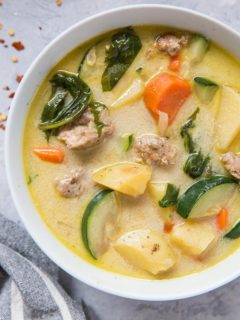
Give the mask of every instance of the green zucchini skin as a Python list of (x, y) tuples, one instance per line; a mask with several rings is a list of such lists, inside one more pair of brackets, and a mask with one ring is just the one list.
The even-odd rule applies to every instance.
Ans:
[(211, 80), (206, 78), (200, 77), (195, 77), (194, 79), (195, 83), (204, 87), (212, 87), (219, 88), (219, 85)]
[(89, 245), (88, 234), (88, 226), (89, 218), (93, 212), (95, 208), (105, 197), (105, 196), (114, 191), (109, 189), (105, 189), (100, 191), (91, 199), (91, 200), (88, 204), (84, 212), (81, 225), (81, 233), (83, 242), (85, 247), (90, 254), (95, 260), (97, 259), (91, 249)]
[(224, 238), (232, 239), (236, 239), (240, 237), (240, 221), (238, 221), (228, 233), (224, 235)]
[(217, 186), (222, 184), (233, 183), (237, 183), (237, 181), (236, 180), (232, 178), (227, 176), (218, 175), (209, 178), (205, 178), (198, 181), (188, 188), (185, 192), (180, 198), (177, 204), (176, 210), (179, 215), (186, 219), (190, 215), (191, 211), (198, 200), (209, 190)]

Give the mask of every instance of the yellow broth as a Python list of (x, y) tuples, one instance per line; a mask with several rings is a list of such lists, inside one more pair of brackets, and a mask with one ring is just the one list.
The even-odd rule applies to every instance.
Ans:
[[(143, 67), (142, 78), (146, 82), (154, 75), (167, 70), (169, 58), (163, 54), (155, 54), (150, 59), (146, 59), (146, 52), (149, 47), (153, 48), (153, 42), (156, 35), (168, 29), (157, 26), (138, 26), (133, 28), (140, 37), (143, 47), (128, 70), (113, 90), (109, 92), (102, 92), (101, 85), (101, 76), (104, 69), (105, 47), (112, 32), (94, 39), (76, 48), (56, 64), (38, 88), (30, 106), (26, 122), (23, 143), (23, 150), (24, 168), (27, 182), (28, 177), (37, 175), (28, 187), (33, 202), (42, 219), (54, 236), (72, 252), (98, 267), (114, 272), (140, 278), (155, 279), (177, 277), (200, 271), (216, 263), (225, 258), (239, 247), (239, 240), (219, 240), (216, 246), (202, 260), (193, 258), (185, 254), (177, 247), (173, 245), (178, 258), (176, 266), (168, 272), (155, 276), (131, 265), (112, 248), (97, 260), (92, 259), (82, 243), (80, 231), (82, 215), (87, 204), (99, 187), (96, 186), (86, 192), (79, 198), (64, 198), (59, 195), (54, 186), (55, 177), (62, 177), (74, 168), (80, 165), (89, 170), (94, 170), (108, 164), (121, 161), (135, 161), (134, 150), (124, 153), (121, 148), (120, 136), (128, 131), (136, 136), (146, 133), (158, 133), (158, 128), (156, 122), (145, 107), (142, 97), (133, 103), (117, 108), (110, 108), (110, 113), (114, 126), (114, 133), (102, 143), (90, 150), (81, 152), (70, 150), (61, 142), (53, 137), (50, 141), (50, 145), (62, 148), (65, 153), (65, 161), (60, 164), (54, 164), (40, 160), (33, 152), (33, 148), (46, 146), (47, 142), (44, 134), (38, 127), (39, 120), (44, 106), (47, 102), (51, 93), (50, 77), (58, 70), (64, 70), (75, 72), (86, 49), (100, 39), (104, 39), (96, 45), (97, 64), (93, 67), (83, 67), (82, 77), (92, 89), (95, 99), (109, 106), (124, 92), (135, 78), (140, 76), (135, 72), (138, 67)], [(154, 167), (152, 181), (168, 181), (179, 186), (184, 190), (194, 182), (182, 170), (186, 157), (183, 145), (183, 141), (179, 133), (181, 126), (198, 106), (201, 110), (196, 122), (196, 129), (194, 134), (203, 152), (211, 156), (211, 161), (214, 170), (220, 173), (224, 172), (219, 160), (219, 154), (213, 149), (214, 107), (214, 102), (208, 106), (201, 104), (193, 92), (181, 109), (168, 132), (178, 150), (177, 164), (169, 168)], [(221, 48), (211, 42), (211, 47), (201, 63), (192, 66), (188, 71), (184, 65), (179, 74), (190, 81), (196, 76), (203, 76), (211, 79), (222, 85), (226, 85), (240, 90), (240, 67), (238, 62)], [(119, 195), (122, 209), (119, 234), (132, 230), (144, 227), (163, 233), (163, 210), (154, 203), (147, 192), (136, 198)], [(215, 218), (208, 218), (209, 223), (215, 225)], [(168, 233), (163, 236), (169, 238)]]

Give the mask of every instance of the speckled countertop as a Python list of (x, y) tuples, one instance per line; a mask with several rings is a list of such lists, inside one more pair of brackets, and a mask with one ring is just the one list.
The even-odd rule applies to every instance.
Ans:
[[(234, 0), (141, 0), (137, 1), (131, 0), (63, 0), (62, 6), (58, 7), (54, 0), (3, 0), (3, 4), (0, 8), (0, 24), (3, 24), (2, 30), (0, 25), (0, 38), (5, 39), (8, 49), (0, 42), (0, 112), (6, 113), (12, 100), (8, 97), (10, 93), (15, 91), (17, 86), (16, 75), (23, 74), (40, 51), (57, 35), (73, 24), (86, 17), (107, 9), (129, 4), (144, 3), (154, 3), (174, 5), (190, 8), (209, 15), (222, 21), (240, 31), (240, 0)], [(88, 318), (92, 320), (201, 320), (240, 320), (240, 279), (210, 293), (194, 298), (172, 302), (147, 302), (133, 301), (105, 294), (73, 279), (61, 271), (62, 282), (68, 292), (78, 300), (84, 300), (88, 310)], [(9, 193), (4, 167), (3, 150), (5, 132), (0, 129), (0, 212), (14, 220), (20, 222)], [(11, 42), (21, 40), (25, 46), (25, 50), (17, 51), (11, 47)], [(10, 37), (7, 33), (7, 29), (12, 29), (16, 32), (14, 37)], [(20, 62), (14, 64), (11, 59), (15, 55)], [(1, 90), (6, 85), (10, 86), (10, 91)]]

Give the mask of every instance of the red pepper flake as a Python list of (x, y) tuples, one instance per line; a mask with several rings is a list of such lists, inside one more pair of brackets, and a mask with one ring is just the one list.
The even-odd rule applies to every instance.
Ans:
[(5, 43), (5, 40), (2, 38), (0, 38), (0, 43)]
[(22, 42), (20, 41), (16, 41), (12, 43), (12, 45), (15, 49), (19, 51), (24, 50), (25, 47), (24, 46)]
[(0, 129), (5, 130), (6, 129), (5, 125), (1, 123), (0, 125)]
[(13, 98), (15, 96), (15, 92), (11, 92), (8, 97), (11, 98)]
[(20, 83), (23, 77), (23, 75), (21, 75), (17, 74), (16, 78), (16, 82)]
[(9, 91), (10, 89), (10, 87), (9, 86), (5, 86), (4, 85), (3, 90)]

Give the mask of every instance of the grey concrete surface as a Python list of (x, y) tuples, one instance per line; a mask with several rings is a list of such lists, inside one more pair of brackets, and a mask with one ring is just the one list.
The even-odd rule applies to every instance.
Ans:
[[(111, 8), (129, 4), (146, 3), (158, 3), (190, 8), (209, 15), (223, 21), (240, 32), (240, 0), (234, 0), (138, 0), (64, 0), (61, 7), (57, 7), (54, 0), (3, 0), (3, 4), (0, 8), (0, 22), (5, 26), (0, 32), (0, 38), (4, 38), (7, 44), (11, 44), (13, 39), (23, 41), (26, 47), (24, 51), (18, 52), (11, 47), (5, 48), (0, 43), (0, 112), (6, 113), (12, 101), (8, 97), (9, 92), (1, 90), (3, 86), (8, 85), (14, 92), (18, 86), (15, 79), (17, 73), (24, 73), (39, 52), (56, 36), (77, 21), (101, 11)], [(62, 283), (71, 295), (78, 300), (84, 300), (88, 313), (88, 318), (92, 320), (207, 320), (240, 320), (240, 279), (210, 293), (194, 298), (172, 302), (147, 302), (133, 301), (113, 296), (97, 291), (61, 272)], [(21, 224), (11, 198), (7, 184), (3, 160), (4, 131), (0, 130), (0, 212)], [(16, 34), (14, 38), (10, 38), (7, 34), (7, 28), (13, 28)], [(13, 54), (19, 58), (19, 62), (14, 64), (10, 61)]]

